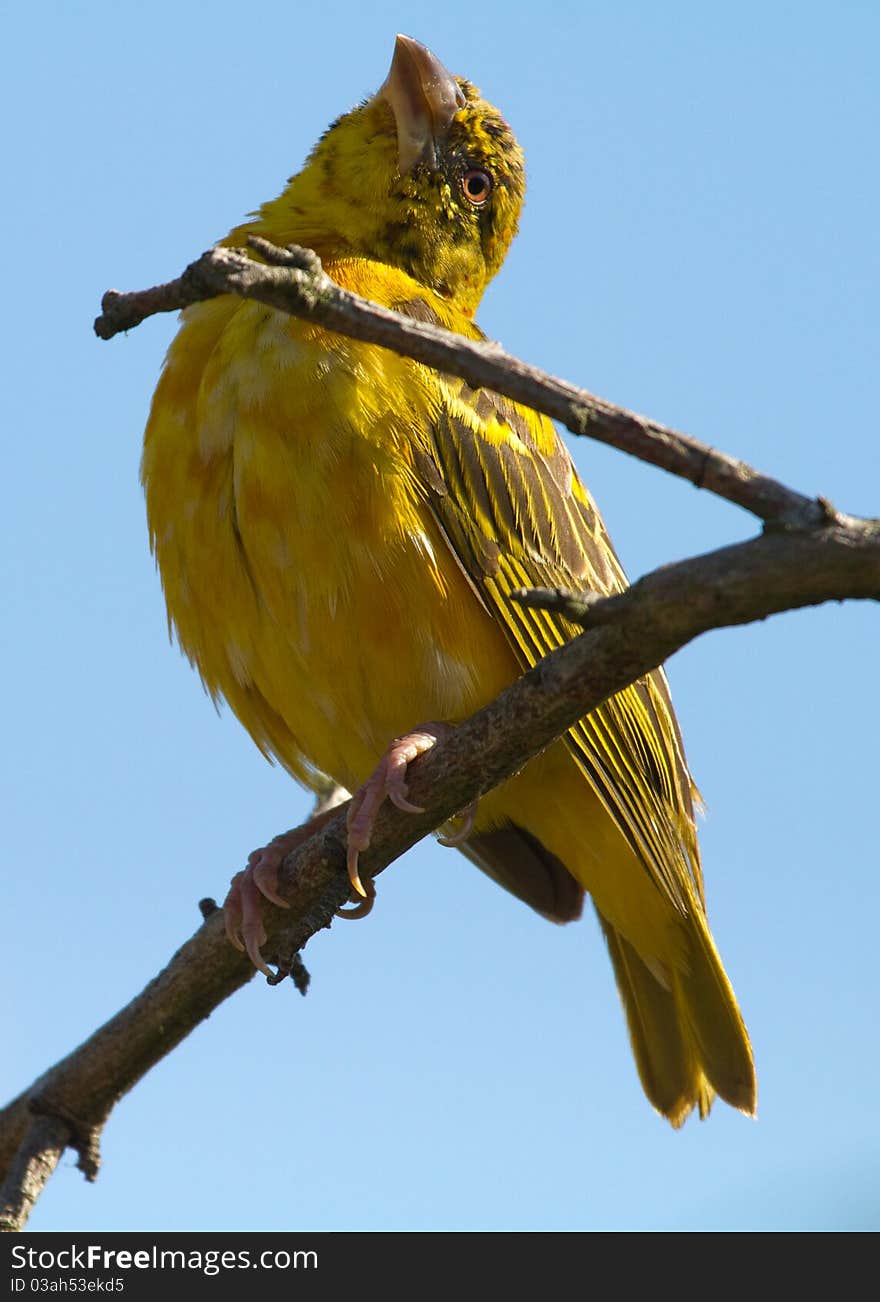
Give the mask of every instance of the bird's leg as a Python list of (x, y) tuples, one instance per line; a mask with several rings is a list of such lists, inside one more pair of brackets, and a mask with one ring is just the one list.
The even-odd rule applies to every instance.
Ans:
[[(360, 878), (358, 867), (359, 854), (369, 846), (376, 817), (386, 798), (404, 812), (421, 813), (425, 810), (409, 801), (406, 774), (408, 765), (435, 745), (437, 741), (452, 731), (451, 725), (431, 721), (394, 740), (370, 777), (353, 795), (347, 816), (348, 840), (347, 865), (353, 889), (365, 902), (373, 903)], [(464, 810), (464, 826), (454, 837), (443, 840), (444, 844), (458, 844), (472, 832), (475, 804)], [(362, 916), (360, 904), (357, 909), (339, 916)]]
[(246, 951), (257, 969), (269, 977), (273, 974), (260, 953), (266, 937), (261, 915), (261, 900), (265, 899), (282, 908), (289, 908), (288, 902), (278, 893), (278, 873), (284, 858), (328, 822), (337, 812), (334, 807), (313, 816), (301, 825), (277, 836), (266, 845), (255, 850), (248, 856), (247, 867), (234, 876), (224, 903), (224, 920), (228, 938), (237, 949)]

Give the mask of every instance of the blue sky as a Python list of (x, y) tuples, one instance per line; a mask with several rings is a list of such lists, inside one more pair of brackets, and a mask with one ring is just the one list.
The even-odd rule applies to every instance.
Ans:
[[(513, 351), (611, 399), (681, 428), (853, 513), (878, 514), (877, 142), (880, 11), (875, 4), (506, 3), (261, 5), (253, 20), (232, 4), (104, 3), (4, 5), (6, 158), (2, 560), (6, 887), (3, 1095), (13, 1095), (139, 991), (198, 922), (197, 899), (222, 892), (249, 849), (303, 817), (308, 801), (284, 774), (267, 766), (229, 712), (217, 715), (167, 636), (163, 602), (148, 547), (138, 472), (142, 424), (174, 321), (162, 317), (107, 345), (90, 333), (103, 289), (142, 287), (168, 278), (283, 184), (331, 118), (382, 83), (398, 29), (420, 38), (504, 110), (526, 150), (530, 188), (520, 236), (479, 317), (484, 328)], [(757, 1123), (724, 1108), (674, 1134), (642, 1098), (604, 949), (594, 920), (554, 929), (494, 887), (454, 852), (423, 845), (383, 875), (379, 905), (367, 923), (338, 925), (308, 946), (309, 998), (253, 981), (120, 1103), (106, 1129), (101, 1179), (86, 1187), (68, 1154), (33, 1216), (33, 1230), (542, 1230), (877, 1229), (880, 1225), (877, 999), (877, 607), (849, 605), (787, 615), (749, 628), (706, 635), (668, 666), (691, 764), (710, 808), (702, 836), (711, 923), (752, 1033), (760, 1078)], [(631, 576), (755, 532), (746, 514), (610, 450), (581, 441), (573, 450)]]

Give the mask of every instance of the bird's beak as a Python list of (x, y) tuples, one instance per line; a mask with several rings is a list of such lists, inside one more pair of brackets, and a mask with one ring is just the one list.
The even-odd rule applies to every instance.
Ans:
[(386, 100), (394, 114), (397, 130), (400, 172), (405, 175), (420, 161), (434, 167), (437, 161), (436, 146), (445, 136), (456, 113), (466, 102), (464, 94), (453, 77), (431, 51), (410, 37), (398, 34), (390, 71), (377, 97)]

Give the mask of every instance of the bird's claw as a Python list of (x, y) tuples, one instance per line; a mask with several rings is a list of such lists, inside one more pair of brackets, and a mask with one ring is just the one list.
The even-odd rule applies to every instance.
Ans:
[(343, 919), (356, 920), (366, 917), (372, 910), (376, 896), (376, 889), (372, 880), (368, 879), (365, 885), (367, 893), (366, 898), (358, 898), (353, 893), (351, 907), (342, 907), (336, 910), (336, 916)]
[(278, 888), (278, 873), (285, 856), (303, 842), (315, 829), (314, 823), (309, 823), (276, 837), (265, 846), (253, 851), (248, 857), (247, 867), (233, 876), (224, 904), (224, 918), (226, 934), (232, 944), (239, 950), (247, 953), (255, 968), (268, 977), (274, 975), (262, 956), (261, 949), (267, 938), (261, 915), (261, 900), (265, 899), (278, 907), (289, 909), (289, 902), (280, 895)]
[(437, 836), (437, 842), (441, 845), (448, 848), (456, 848), (461, 846), (470, 836), (473, 831), (478, 804), (476, 800), (463, 809), (459, 816), (462, 821), (460, 827), (449, 835)]
[[(351, 920), (365, 917), (372, 909), (377, 894), (372, 880), (362, 882), (359, 871), (359, 855), (369, 847), (376, 817), (386, 798), (405, 813), (422, 814), (425, 809), (409, 800), (406, 775), (409, 764), (433, 747), (441, 736), (451, 730), (448, 724), (430, 723), (394, 740), (372, 774), (352, 797), (347, 816), (347, 869), (353, 892), (352, 907), (337, 909), (337, 916)], [(248, 856), (247, 867), (233, 876), (224, 904), (225, 929), (229, 940), (239, 951), (247, 953), (255, 968), (271, 978), (274, 974), (262, 956), (262, 947), (267, 937), (261, 914), (261, 900), (267, 900), (278, 907), (289, 908), (289, 902), (279, 893), (278, 876), (283, 859), (333, 814), (329, 809), (301, 827), (280, 835)], [(450, 836), (438, 838), (443, 845), (460, 845), (472, 833), (476, 806), (475, 802), (464, 810), (462, 827)]]
[[(416, 814), (423, 813), (425, 809), (409, 801), (406, 774), (409, 764), (434, 746), (442, 732), (450, 726), (430, 722), (394, 740), (372, 774), (352, 797), (347, 817), (348, 840), (347, 865), (353, 891), (365, 901), (370, 899), (359, 874), (358, 863), (360, 853), (369, 847), (375, 820), (383, 803), (387, 799), (404, 812)], [(341, 916), (360, 917), (363, 913), (349, 911)]]

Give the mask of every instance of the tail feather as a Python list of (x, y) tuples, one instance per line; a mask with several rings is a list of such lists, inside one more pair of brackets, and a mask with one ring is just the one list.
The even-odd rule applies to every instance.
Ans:
[(674, 991), (665, 988), (643, 962), (634, 948), (603, 916), (599, 914), (626, 1017), (631, 1044), (643, 1089), (652, 1105), (677, 1129), (696, 1105), (702, 1118), (707, 1116), (714, 1093), (702, 1072), (682, 1022)]
[(687, 928), (689, 970), (670, 972), (668, 989), (643, 961), (633, 946), (599, 913), (625, 1012), (632, 1047), (642, 1085), (652, 1105), (677, 1128), (695, 1107), (702, 1119), (708, 1115), (715, 1093), (747, 1114), (755, 1114), (756, 1094), (754, 1067), (748, 1036), (733, 993), (702, 915), (695, 912), (684, 924)]
[(731, 1105), (749, 1115), (756, 1113), (757, 1089), (753, 1056), (748, 1034), (735, 997), (702, 912), (695, 910), (687, 921), (689, 970), (675, 974), (674, 988), (688, 1034), (702, 1068), (718, 1095)]

